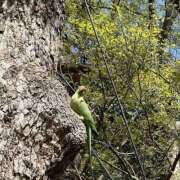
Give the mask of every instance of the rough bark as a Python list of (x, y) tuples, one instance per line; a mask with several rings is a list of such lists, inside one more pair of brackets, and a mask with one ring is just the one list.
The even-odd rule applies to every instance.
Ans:
[(85, 145), (85, 129), (82, 123), (72, 111), (69, 105), (69, 96), (62, 84), (56, 77), (56, 68), (62, 47), (61, 34), (63, 26), (64, 13), (63, 10), (64, 7), (63, 0), (28, 0), (4, 0), (0, 2), (0, 96), (0, 179), (8, 179), (12, 180), (25, 179), (58, 179), (64, 172), (66, 168), (72, 161), (81, 148)]

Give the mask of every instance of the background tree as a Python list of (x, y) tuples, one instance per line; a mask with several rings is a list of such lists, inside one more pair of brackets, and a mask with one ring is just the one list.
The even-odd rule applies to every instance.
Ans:
[[(69, 0), (66, 7), (67, 19), (64, 42), (66, 48), (63, 54), (72, 54), (72, 63), (78, 64), (83, 56), (86, 56), (86, 63), (91, 64), (91, 72), (82, 76), (81, 80), (81, 84), (89, 86), (89, 93), (86, 98), (90, 103), (95, 113), (100, 134), (99, 138), (94, 140), (94, 149), (97, 153), (94, 162), (94, 174), (95, 178), (101, 177), (110, 178), (106, 170), (107, 170), (113, 178), (128, 179), (135, 176), (143, 179), (141, 169), (134, 153), (134, 150), (122, 117), (123, 113), (114, 94), (114, 90), (105, 65), (103, 59), (104, 56), (110, 70), (110, 76), (115, 83), (117, 88), (117, 92), (123, 106), (125, 116), (132, 134), (132, 139), (136, 147), (147, 179), (161, 179), (168, 178), (175, 160), (179, 152), (179, 147), (176, 148), (176, 152), (172, 150), (174, 146), (179, 140), (179, 130), (176, 126), (176, 123), (179, 119), (178, 110), (179, 106), (178, 73), (180, 56), (174, 52), (179, 52), (179, 4), (175, 1), (125, 1), (87, 1), (93, 19), (97, 35), (100, 41), (100, 46), (99, 48), (92, 24), (88, 16), (87, 9), (85, 1), (78, 1)], [(85, 179), (91, 178), (90, 169), (87, 161), (83, 158), (79, 168), (79, 175)], [(170, 159), (170, 152), (176, 156)]]

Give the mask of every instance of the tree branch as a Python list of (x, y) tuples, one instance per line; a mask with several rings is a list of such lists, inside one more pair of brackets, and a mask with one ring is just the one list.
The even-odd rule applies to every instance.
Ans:
[(178, 162), (179, 162), (180, 158), (180, 151), (179, 151), (173, 163), (171, 168), (171, 172), (169, 173), (165, 179), (166, 180), (170, 180), (171, 176), (172, 176)]

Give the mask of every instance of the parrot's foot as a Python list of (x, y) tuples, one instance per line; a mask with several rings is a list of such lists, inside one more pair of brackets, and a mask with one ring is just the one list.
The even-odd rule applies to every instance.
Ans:
[(79, 116), (80, 120), (84, 120), (84, 117), (83, 116)]

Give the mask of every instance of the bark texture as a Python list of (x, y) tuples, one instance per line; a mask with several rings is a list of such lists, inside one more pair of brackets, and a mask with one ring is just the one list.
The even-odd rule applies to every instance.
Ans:
[(82, 123), (72, 111), (69, 105), (69, 96), (62, 84), (57, 78), (55, 73), (58, 60), (61, 55), (62, 45), (61, 34), (63, 26), (64, 14), (64, 7), (63, 0), (2, 0), (0, 3), (0, 92), (0, 179), (8, 179), (12, 180), (25, 179), (59, 179), (79, 151), (84, 146), (85, 140), (85, 129)]

